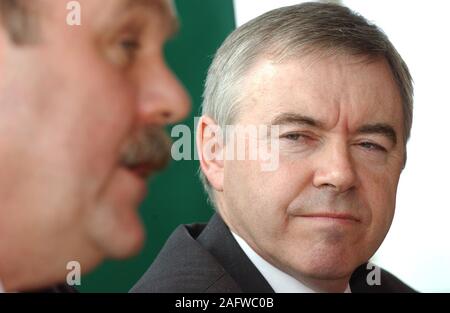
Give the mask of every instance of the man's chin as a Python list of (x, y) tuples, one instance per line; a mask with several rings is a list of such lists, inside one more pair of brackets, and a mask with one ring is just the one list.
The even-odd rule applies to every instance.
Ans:
[(104, 247), (106, 251), (106, 255), (110, 258), (121, 259), (133, 256), (137, 254), (142, 248), (145, 241), (145, 233), (144, 228), (137, 215), (133, 220), (121, 221), (121, 225), (110, 235), (110, 240), (105, 242)]
[(142, 247), (145, 237), (145, 231), (138, 213), (138, 209), (147, 192), (147, 186), (146, 181), (133, 173), (125, 169), (119, 168), (113, 175), (101, 196), (100, 204), (95, 209), (91, 210), (87, 222), (90, 236), (99, 248), (107, 258), (118, 258), (120, 259), (135, 255)]
[(310, 277), (314, 279), (321, 280), (338, 280), (350, 277), (351, 275), (358, 265), (350, 260), (343, 260), (335, 259), (334, 261), (321, 259), (323, 260), (318, 260), (309, 266), (305, 268), (305, 274)]
[(145, 239), (145, 231), (141, 221), (137, 212), (134, 210), (120, 210), (114, 214), (111, 212), (101, 218), (97, 218), (95, 222), (91, 220), (89, 230), (90, 236), (101, 254), (106, 258), (121, 259), (132, 256), (138, 253), (142, 247)]
[(317, 251), (306, 256), (303, 252), (301, 257), (291, 257), (289, 262), (287, 259), (285, 263), (289, 264), (287, 269), (292, 276), (308, 277), (315, 280), (339, 280), (346, 277), (349, 277), (361, 262), (357, 262), (354, 258), (354, 256), (350, 256), (340, 253), (328, 253), (325, 251)]

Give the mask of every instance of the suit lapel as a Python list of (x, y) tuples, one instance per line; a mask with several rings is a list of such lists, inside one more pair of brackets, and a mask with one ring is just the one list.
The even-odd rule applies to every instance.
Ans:
[(229, 274), (241, 289), (244, 293), (273, 293), (273, 290), (265, 279), (245, 254), (232, 235), (229, 229), (218, 214), (216, 212), (204, 230), (196, 240), (213, 255), (224, 268), (226, 273)]

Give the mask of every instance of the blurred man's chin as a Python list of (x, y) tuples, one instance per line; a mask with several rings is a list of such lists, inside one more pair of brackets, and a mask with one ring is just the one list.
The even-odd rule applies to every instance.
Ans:
[(102, 214), (95, 216), (95, 220), (89, 219), (89, 236), (93, 241), (98, 250), (108, 259), (120, 259), (132, 256), (139, 252), (143, 245), (145, 237), (145, 231), (136, 208), (115, 208), (115, 211), (102, 212)]
[(110, 239), (105, 243), (104, 248), (105, 248), (107, 257), (117, 259), (121, 259), (129, 257), (137, 254), (142, 248), (145, 241), (145, 233), (144, 228), (137, 214), (134, 215), (136, 216), (126, 221), (121, 221), (121, 225), (111, 234)]

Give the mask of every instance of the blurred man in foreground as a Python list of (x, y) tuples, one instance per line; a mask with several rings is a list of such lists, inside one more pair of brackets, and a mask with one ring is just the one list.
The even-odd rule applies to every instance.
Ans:
[(147, 177), (164, 166), (169, 159), (170, 143), (162, 127), (183, 118), (189, 110), (189, 100), (180, 84), (165, 65), (162, 50), (164, 43), (176, 29), (176, 19), (170, 3), (163, 0), (80, 0), (81, 25), (69, 25), (67, 21), (67, 1), (41, 0), (36, 1), (0, 0), (0, 161), (2, 165), (0, 176), (0, 281), (5, 291), (34, 290), (65, 281), (68, 261), (78, 261), (83, 272), (89, 271), (106, 258), (124, 258), (136, 253), (142, 245), (144, 233), (136, 210), (145, 195)]

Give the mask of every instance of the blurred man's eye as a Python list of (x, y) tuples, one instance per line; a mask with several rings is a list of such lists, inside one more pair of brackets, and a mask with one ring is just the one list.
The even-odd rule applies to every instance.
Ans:
[(105, 50), (105, 54), (108, 60), (113, 64), (121, 68), (125, 68), (133, 64), (138, 54), (142, 48), (142, 44), (139, 36), (131, 35), (121, 35), (114, 38)]
[(127, 62), (130, 63), (134, 60), (141, 47), (141, 43), (137, 37), (125, 37), (121, 39), (120, 38), (119, 45), (121, 50), (122, 48), (122, 53), (123, 53)]
[(122, 40), (121, 44), (124, 50), (129, 53), (135, 53), (140, 47), (140, 43), (138, 40), (132, 39), (126, 39)]

